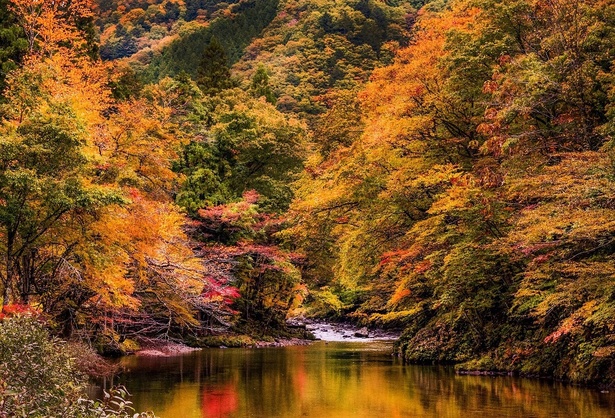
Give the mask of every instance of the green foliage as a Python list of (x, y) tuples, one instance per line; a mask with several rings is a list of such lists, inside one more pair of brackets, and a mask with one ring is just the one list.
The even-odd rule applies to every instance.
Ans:
[[(100, 93), (96, 116), (65, 98), (67, 86), (97, 78), (83, 69), (54, 85), (86, 53), (93, 54), (91, 20), (70, 21), (87, 43), (60, 40), (49, 49), (80, 48), (51, 75), (46, 72), (51, 62), (12, 73), (0, 134), (0, 220), (3, 301), (33, 296), (63, 323), (88, 320), (76, 312), (99, 294), (126, 321), (97, 332), (102, 345), (129, 352), (135, 346), (126, 336), (139, 323), (166, 335), (180, 335), (199, 326), (194, 310), (230, 325), (251, 333), (282, 329), (287, 316), (306, 295), (306, 280), (315, 289), (310, 298), (313, 315), (345, 316), (366, 324), (406, 329), (397, 347), (407, 361), (463, 362), (462, 369), (510, 370), (577, 381), (611, 384), (615, 381), (614, 222), (615, 172), (613, 167), (615, 8), (604, 0), (461, 0), (447, 1), (305, 0), (185, 1), (100, 1), (102, 56), (108, 60), (131, 55), (130, 65), (145, 71), (121, 69), (110, 82), (112, 91)], [(165, 199), (170, 194), (192, 217), (189, 230), (205, 263), (178, 277), (169, 256), (178, 241), (183, 222)], [(23, 37), (5, 4), (0, 0), (1, 78), (21, 60)], [(127, 205), (157, 227), (128, 228), (111, 210)], [(80, 274), (110, 270), (121, 265), (124, 280), (102, 273), (95, 288)], [(157, 248), (142, 230), (164, 238)], [(119, 226), (127, 232), (110, 237), (105, 230)], [(173, 173), (165, 166), (178, 150)], [(203, 286), (203, 273), (215, 286)], [(69, 274), (66, 264), (82, 269)], [(173, 214), (160, 218), (163, 207)]]
[(226, 347), (231, 348), (250, 347), (256, 344), (256, 340), (249, 336), (245, 335), (221, 335), (219, 336), (211, 336), (203, 337), (198, 339), (197, 344), (200, 347)]
[(194, 236), (207, 246), (202, 250), (207, 257), (224, 266), (219, 274), (230, 279), (237, 292), (233, 295), (232, 306), (236, 312), (239, 320), (236, 325), (241, 331), (253, 335), (257, 330), (259, 336), (285, 329), (285, 320), (291, 310), (297, 307), (305, 295), (305, 290), (299, 269), (300, 257), (281, 248), (275, 237), (283, 223), (280, 219), (258, 207), (258, 194), (253, 191), (248, 191), (240, 202), (201, 209), (198, 214)]
[(309, 306), (308, 315), (316, 317), (335, 317), (340, 315), (344, 305), (338, 296), (334, 294), (329, 288), (322, 288), (324, 289), (310, 291), (310, 297), (308, 301)]
[(110, 84), (111, 91), (114, 99), (119, 100), (126, 100), (139, 97), (144, 87), (144, 84), (139, 74), (130, 67), (126, 67), (122, 68), (118, 68), (115, 75), (115, 79)]
[[(194, 253), (183, 228), (187, 220), (170, 196), (180, 179), (171, 169), (171, 161), (176, 158), (183, 137), (180, 132), (181, 94), (190, 94), (190, 85), (167, 102), (163, 96), (150, 93), (158, 86), (142, 88), (129, 70), (115, 78), (106, 71), (110, 68), (85, 54), (86, 39), (79, 20), (89, 18), (88, 2), (39, 2), (33, 9), (28, 1), (14, 3), (21, 22), (30, 22), (31, 53), (22, 68), (11, 73), (0, 128), (0, 247), (1, 254), (0, 291), (3, 306), (14, 301), (38, 306), (58, 324), (57, 332), (70, 338), (76, 330), (81, 338), (106, 339), (101, 345), (125, 352), (136, 348), (126, 338), (128, 334), (145, 331), (150, 336), (168, 336), (173, 333), (190, 333), (204, 326), (197, 317), (210, 320), (224, 309), (224, 303), (200, 296), (208, 287), (203, 264)], [(109, 87), (112, 81), (118, 81), (115, 101)]]
[(262, 64), (257, 69), (253, 77), (250, 86), (250, 92), (255, 98), (264, 97), (266, 101), (274, 105), (276, 104), (276, 98), (269, 84), (269, 80), (270, 76), (266, 68)]
[(175, 76), (183, 71), (195, 77), (203, 57), (202, 52), (211, 42), (212, 38), (216, 37), (228, 57), (229, 64), (235, 63), (242, 55), (245, 48), (269, 23), (275, 17), (279, 0), (250, 0), (241, 2), (230, 7), (230, 16), (221, 16), (213, 20), (206, 26), (189, 33), (172, 43), (153, 58), (146, 72), (152, 80), (158, 80), (166, 76)]
[(405, 1), (392, 5), (374, 1), (313, 1), (281, 1), (280, 11), (263, 32), (260, 38), (253, 41), (247, 48), (247, 52), (235, 68), (248, 74), (255, 74), (262, 64), (271, 70), (270, 79), (271, 89), (278, 99), (277, 105), (280, 110), (298, 113), (308, 119), (310, 126), (316, 128), (327, 119), (313, 116), (326, 111), (327, 105), (321, 97), (331, 93), (331, 89), (351, 90), (367, 81), (372, 70), (392, 58), (392, 50), (407, 41), (409, 25), (405, 15), (411, 10)]
[(299, 286), (301, 282), (300, 272), (284, 254), (275, 250), (271, 251), (255, 247), (247, 250), (236, 259), (238, 264), (234, 271), (237, 286), (242, 296), (234, 304), (242, 314), (242, 319), (249, 326), (254, 323), (265, 332), (269, 329), (279, 329), (284, 327), (286, 318), (294, 300), (301, 292)]
[(79, 401), (85, 390), (85, 378), (75, 370), (74, 361), (65, 349), (65, 345), (58, 340), (50, 339), (47, 332), (39, 322), (26, 316), (0, 321), (0, 413), (9, 416), (80, 416), (83, 411)]
[(70, 228), (76, 213), (84, 211), (93, 211), (102, 207), (123, 202), (117, 193), (102, 187), (92, 187), (85, 179), (89, 166), (82, 147), (83, 127), (69, 108), (59, 105), (49, 114), (33, 114), (16, 130), (4, 130), (0, 139), (0, 189), (4, 198), (0, 207), (0, 229), (2, 233), (0, 248), (6, 261), (2, 287), (4, 304), (8, 303), (9, 298), (26, 301), (35, 288), (42, 290), (51, 285), (55, 268), (52, 255), (45, 255), (46, 251), (59, 251), (59, 256), (72, 245), (73, 236), (66, 236), (64, 241), (57, 235), (66, 228)]
[(127, 32), (123, 25), (119, 24), (115, 30), (113, 38), (107, 41), (100, 49), (100, 57), (105, 60), (111, 60), (130, 56), (138, 51), (137, 41), (133, 35)]
[[(233, 285), (239, 292), (230, 298), (240, 320), (239, 326), (246, 332), (253, 332), (252, 325), (258, 323), (261, 330), (275, 331), (285, 327), (284, 320), (302, 294), (300, 274), (291, 255), (277, 247), (278, 241), (275, 237), (283, 221), (276, 216), (287, 208), (292, 198), (290, 183), (300, 169), (304, 153), (304, 126), (296, 120), (280, 113), (267, 101), (257, 98), (237, 88), (223, 90), (216, 95), (203, 95), (197, 87), (185, 77), (175, 81), (164, 82), (169, 88), (166, 94), (182, 98), (181, 118), (185, 132), (196, 134), (184, 148), (174, 169), (185, 176), (185, 180), (175, 200), (191, 213), (196, 222), (192, 235), (204, 245), (204, 257), (217, 260), (222, 265), (224, 274), (216, 273), (220, 280)], [(217, 292), (216, 297), (225, 297)]]
[(146, 412), (136, 413), (132, 406), (132, 402), (128, 399), (130, 395), (126, 389), (121, 387), (116, 387), (104, 392), (104, 399), (95, 401), (87, 400), (82, 400), (88, 412), (82, 416), (86, 417), (109, 418), (156, 418), (155, 414), (150, 411)]
[(462, 372), (468, 371), (472, 372), (476, 371), (487, 372), (495, 372), (499, 371), (493, 360), (493, 358), (489, 356), (486, 356), (456, 365), (455, 370)]
[(8, 73), (17, 68), (28, 48), (28, 43), (22, 29), (17, 23), (15, 16), (11, 13), (8, 7), (10, 0), (0, 0), (0, 45), (2, 45), (0, 48), (0, 99), (5, 88), (5, 80)]
[(0, 414), (13, 417), (45, 417), (58, 416), (80, 418), (126, 418), (130, 417), (155, 418), (154, 413), (135, 413), (128, 398), (128, 392), (122, 387), (112, 389), (105, 393), (104, 399), (95, 401), (85, 399), (87, 386), (87, 377), (75, 367), (75, 357), (84, 353), (71, 352), (71, 346), (57, 339), (51, 337), (42, 323), (31, 317), (19, 315), (0, 321)]
[[(237, 201), (247, 190), (256, 190), (263, 198), (261, 206), (268, 210), (279, 211), (287, 207), (292, 197), (289, 184), (295, 174), (300, 170), (304, 153), (304, 127), (296, 120), (280, 113), (269, 103), (255, 99), (238, 89), (224, 91), (220, 96), (195, 101), (194, 112), (204, 109), (212, 109), (209, 117), (193, 126), (201, 133), (205, 133), (200, 140), (193, 140), (183, 150), (181, 159), (176, 163), (176, 170), (187, 177), (176, 201), (192, 213), (203, 207)], [(193, 113), (189, 118), (196, 120), (200, 116)]]
[(204, 49), (201, 61), (198, 68), (196, 81), (202, 91), (208, 94), (214, 94), (226, 89), (231, 88), (233, 85), (225, 51), (215, 36), (210, 39), (209, 43)]

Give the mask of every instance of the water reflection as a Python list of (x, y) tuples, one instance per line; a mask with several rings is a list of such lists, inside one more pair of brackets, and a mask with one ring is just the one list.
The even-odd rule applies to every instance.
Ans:
[(154, 410), (161, 418), (307, 417), (364, 418), (383, 417), (423, 417), (456, 418), (481, 414), (485, 417), (570, 417), (615, 418), (615, 394), (541, 381), (506, 377), (458, 376), (446, 367), (404, 366), (389, 354), (391, 350), (388, 343), (318, 343), (311, 346), (270, 349), (209, 349), (174, 358), (144, 358), (130, 357), (122, 360), (129, 371), (118, 379), (132, 392), (135, 406), (140, 410)]
[(205, 387), (202, 392), (202, 403), (201, 410), (204, 417), (230, 417), (238, 408), (238, 403), (239, 395), (236, 387), (233, 383), (225, 385), (213, 385), (210, 387)]

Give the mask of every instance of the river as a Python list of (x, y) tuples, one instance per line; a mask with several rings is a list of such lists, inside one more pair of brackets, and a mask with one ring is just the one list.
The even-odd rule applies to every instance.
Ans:
[(560, 417), (615, 418), (615, 393), (538, 380), (509, 377), (459, 376), (449, 367), (404, 365), (391, 354), (392, 341), (346, 342), (328, 342), (320, 341), (308, 346), (249, 349), (207, 349), (173, 357), (160, 358), (131, 356), (121, 360), (127, 371), (113, 383), (123, 383), (133, 395), (132, 401), (137, 410), (153, 410), (160, 418), (270, 418), (277, 417), (340, 418), (421, 417), (455, 418), (536, 417), (555, 418)]

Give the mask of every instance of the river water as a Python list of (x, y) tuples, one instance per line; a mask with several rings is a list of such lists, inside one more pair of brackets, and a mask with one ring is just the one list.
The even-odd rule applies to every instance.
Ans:
[(137, 410), (153, 410), (160, 418), (256, 418), (291, 417), (326, 418), (435, 417), (442, 418), (543, 417), (555, 418), (560, 417), (615, 418), (615, 392), (604, 393), (594, 389), (581, 388), (546, 381), (508, 377), (458, 376), (448, 367), (404, 365), (391, 355), (392, 341), (351, 342), (326, 342), (320, 341), (308, 346), (250, 349), (207, 349), (173, 357), (159, 358), (131, 356), (121, 360), (128, 371), (113, 383), (123, 383), (133, 395), (132, 401)]

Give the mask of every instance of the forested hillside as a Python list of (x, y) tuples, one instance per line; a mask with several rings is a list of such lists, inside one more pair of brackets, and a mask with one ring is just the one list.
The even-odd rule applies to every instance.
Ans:
[[(149, 62), (154, 54), (171, 42), (194, 32), (209, 32), (205, 28), (218, 17), (223, 16), (228, 17), (233, 15), (236, 10), (235, 5), (236, 1), (226, 2), (220, 2), (213, 0), (165, 0), (151, 1), (137, 0), (133, 1), (111, 0), (98, 0), (95, 5), (97, 9), (95, 21), (101, 33), (101, 49), (100, 54), (102, 59), (115, 59), (129, 57), (138, 52), (138, 58), (145, 62)], [(189, 55), (198, 55), (198, 51), (188, 50)], [(218, 23), (229, 19), (218, 19)], [(228, 31), (227, 35), (234, 34)]]
[(224, 336), (241, 341), (291, 335), (285, 320), (294, 315), (318, 316), (404, 330), (396, 349), (409, 362), (458, 362), (460, 370), (511, 371), (587, 383), (615, 385), (615, 167), (613, 159), (615, 4), (607, 0), (456, 0), (427, 2), (400, 0), (242, 0), (224, 3), (211, 0), (89, 1), (0, 0), (0, 287), (4, 316), (22, 312), (43, 313), (52, 332), (67, 338), (82, 339), (106, 354), (133, 352), (145, 338), (173, 339), (204, 346)]
[[(312, 157), (299, 184), (293, 210), (300, 219), (292, 231), (300, 237), (309, 256), (330, 267), (330, 286), (339, 297), (329, 294), (328, 307), (372, 324), (404, 326), (405, 331), (398, 348), (407, 360), (467, 362), (462, 368), (513, 371), (575, 380), (613, 382), (615, 345), (614, 241), (612, 123), (612, 66), (615, 18), (613, 3), (597, 1), (551, 0), (506, 2), (458, 1), (431, 4), (421, 10), (410, 47), (400, 50), (393, 65), (376, 70), (369, 84), (359, 95), (365, 126), (361, 136), (329, 153)], [(319, 248), (311, 242), (328, 242)]]

